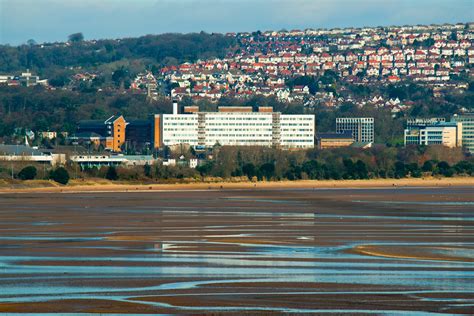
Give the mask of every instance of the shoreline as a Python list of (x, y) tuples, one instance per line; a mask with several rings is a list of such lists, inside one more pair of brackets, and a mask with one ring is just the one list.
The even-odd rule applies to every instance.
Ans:
[(462, 186), (474, 186), (474, 177), (456, 177), (454, 178), (421, 178), (387, 179), (351, 180), (307, 180), (285, 181), (239, 182), (216, 182), (208, 183), (204, 182), (196, 183), (151, 183), (147, 184), (139, 183), (135, 184), (131, 183), (115, 183), (93, 182), (89, 181), (84, 184), (80, 181), (73, 181), (69, 184), (64, 186), (48, 181), (30, 181), (24, 185), (0, 185), (0, 193), (4, 194), (9, 193), (99, 193), (122, 192), (149, 192), (172, 191), (197, 191), (220, 190), (243, 190), (266, 189), (307, 189), (356, 188), (377, 188), (400, 187), (439, 187)]

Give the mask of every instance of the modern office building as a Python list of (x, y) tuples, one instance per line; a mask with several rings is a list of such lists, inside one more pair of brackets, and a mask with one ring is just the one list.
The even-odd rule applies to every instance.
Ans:
[(112, 116), (106, 120), (84, 120), (79, 122), (77, 133), (69, 139), (81, 141), (87, 141), (95, 144), (104, 146), (104, 148), (115, 152), (121, 152), (121, 146), (125, 143), (126, 135), (126, 127), (127, 123), (123, 116)]
[(344, 133), (351, 132), (353, 138), (355, 142), (362, 143), (374, 143), (374, 118), (336, 118), (336, 133)]
[(462, 141), (463, 145), (466, 149), (472, 153), (474, 153), (474, 113), (464, 113), (466, 114), (457, 115), (453, 116), (452, 121), (462, 123)]
[(149, 119), (145, 119), (143, 120), (127, 120), (126, 129), (126, 136), (125, 140), (127, 148), (137, 149), (144, 148), (150, 148), (152, 135), (153, 125), (153, 121)]
[(416, 145), (441, 145), (452, 148), (462, 146), (463, 141), (462, 132), (462, 123), (458, 122), (447, 122), (443, 119), (434, 118), (432, 119), (413, 119), (407, 121), (407, 126), (404, 133), (404, 139), (405, 145), (415, 144)]
[(173, 106), (173, 114), (154, 115), (154, 147), (169, 146), (187, 144), (196, 148), (209, 148), (217, 144), (233, 146), (274, 146), (291, 149), (296, 148), (314, 148), (315, 115), (286, 115), (279, 112), (273, 112), (272, 107), (260, 107), (257, 112), (253, 112), (252, 107), (219, 107), (218, 112), (200, 112), (194, 107), (183, 110), (187, 113), (178, 113), (178, 106)]

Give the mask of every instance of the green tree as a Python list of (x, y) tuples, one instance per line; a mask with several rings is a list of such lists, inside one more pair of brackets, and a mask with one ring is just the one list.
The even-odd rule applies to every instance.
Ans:
[(406, 167), (404, 163), (400, 161), (397, 161), (394, 166), (394, 174), (395, 178), (402, 178), (406, 177), (407, 173), (407, 171)]
[(344, 158), (343, 163), (345, 170), (345, 174), (344, 172), (343, 178), (348, 179), (355, 179), (357, 178), (353, 161), (350, 159), (345, 159)]
[(268, 180), (270, 180), (275, 174), (275, 167), (274, 163), (269, 162), (262, 164), (259, 169), (260, 177), (260, 178), (264, 178), (263, 177)]
[(442, 161), (437, 164), (438, 173), (444, 176), (449, 177), (450, 177), (454, 175), (454, 169), (450, 167), (450, 166), (446, 161)]
[(61, 167), (59, 167), (54, 170), (54, 171), (51, 172), (50, 178), (56, 182), (65, 185), (69, 182), (70, 177), (68, 172), (65, 168)]
[(433, 164), (432, 162), (428, 160), (429, 161), (425, 161), (422, 167), (422, 171), (425, 172), (432, 172), (433, 170)]
[(408, 171), (412, 177), (418, 178), (422, 176), (421, 171), (417, 163), (411, 163), (406, 166)]
[(152, 171), (151, 167), (148, 163), (144, 165), (144, 173), (146, 177), (151, 178), (152, 176)]
[(321, 179), (323, 178), (322, 167), (316, 160), (311, 160), (304, 162), (302, 167), (302, 171), (306, 173), (310, 179)]
[(361, 160), (357, 160), (357, 161), (354, 166), (354, 169), (355, 173), (359, 179), (366, 179), (370, 176), (368, 176), (368, 172), (366, 164)]
[(463, 174), (472, 175), (474, 172), (474, 164), (468, 161), (464, 160), (459, 162), (454, 165), (454, 168), (458, 174)]
[(68, 37), (68, 39), (69, 41), (74, 43), (83, 41), (84, 39), (84, 37), (82, 33), (80, 32), (78, 33), (70, 34)]
[(118, 179), (118, 174), (116, 168), (114, 166), (110, 166), (107, 170), (106, 177), (106, 179), (114, 181)]
[(18, 177), (22, 180), (31, 180), (35, 178), (37, 174), (37, 169), (33, 166), (28, 166), (24, 168), (18, 173)]
[(253, 177), (257, 175), (256, 169), (254, 164), (250, 163), (246, 163), (248, 164), (243, 165), (242, 170), (243, 174), (245, 174), (249, 179), (249, 180), (253, 178)]

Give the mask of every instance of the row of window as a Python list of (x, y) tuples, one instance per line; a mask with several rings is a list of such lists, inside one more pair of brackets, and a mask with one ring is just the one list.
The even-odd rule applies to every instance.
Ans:
[(263, 123), (208, 123), (207, 122), (206, 127), (209, 126), (270, 126), (273, 124)]
[(306, 143), (304, 142), (309, 143), (313, 143), (313, 140), (311, 139), (302, 139), (298, 140), (285, 140), (281, 142), (284, 143)]
[(272, 134), (206, 134), (206, 138), (215, 137), (247, 137), (245, 138), (252, 137), (256, 137), (263, 138), (261, 137), (271, 138), (272, 136)]
[(206, 117), (205, 120), (220, 120), (224, 121), (233, 120), (252, 120), (267, 121), (271, 122), (273, 118), (269, 117), (242, 117), (224, 116), (220, 116), (218, 117)]

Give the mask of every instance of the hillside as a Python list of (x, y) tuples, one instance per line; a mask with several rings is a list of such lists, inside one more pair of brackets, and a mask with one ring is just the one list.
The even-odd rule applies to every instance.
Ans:
[(28, 68), (44, 76), (52, 75), (55, 69), (69, 67), (89, 68), (125, 60), (139, 60), (150, 65), (176, 64), (187, 61), (192, 62), (198, 59), (204, 59), (214, 57), (223, 57), (235, 43), (235, 38), (225, 36), (221, 34), (210, 34), (202, 32), (200, 33), (148, 35), (136, 38), (110, 39), (91, 41), (77, 40), (60, 43), (50, 43), (15, 46), (0, 45), (0, 72), (16, 72)]

